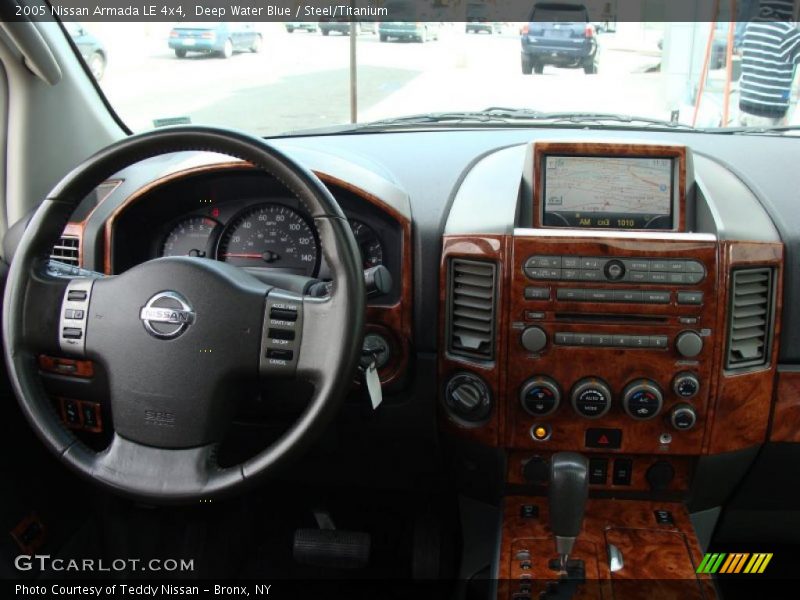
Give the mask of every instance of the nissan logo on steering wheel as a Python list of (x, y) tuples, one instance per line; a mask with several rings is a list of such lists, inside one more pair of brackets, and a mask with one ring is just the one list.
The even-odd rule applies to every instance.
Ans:
[(170, 339), (175, 338), (182, 334), (195, 320), (195, 314), (188, 302), (179, 294), (173, 291), (163, 291), (152, 297), (140, 311), (140, 317), (148, 333), (160, 339)]

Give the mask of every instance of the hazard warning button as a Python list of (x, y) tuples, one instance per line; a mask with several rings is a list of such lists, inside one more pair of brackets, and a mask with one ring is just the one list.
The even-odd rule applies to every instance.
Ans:
[(619, 449), (621, 447), (622, 437), (622, 431), (619, 429), (595, 428), (588, 428), (585, 433), (585, 448)]

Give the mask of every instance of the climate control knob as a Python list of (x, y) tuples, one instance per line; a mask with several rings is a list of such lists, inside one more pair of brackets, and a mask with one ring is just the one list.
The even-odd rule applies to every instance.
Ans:
[(579, 380), (573, 387), (571, 393), (571, 402), (576, 412), (582, 416), (587, 418), (594, 419), (601, 417), (609, 411), (611, 405), (612, 397), (611, 391), (607, 384), (601, 380), (597, 378), (590, 377)]
[(524, 410), (529, 414), (536, 417), (540, 417), (548, 415), (554, 412), (559, 407), (561, 396), (561, 392), (557, 383), (549, 377), (541, 376), (537, 376), (525, 382), (520, 392), (520, 402)]
[(692, 373), (688, 372), (678, 373), (674, 379), (672, 384), (673, 390), (677, 396), (684, 398), (690, 398), (694, 396), (699, 392), (700, 384), (698, 377)]
[(684, 331), (677, 336), (675, 342), (675, 347), (679, 354), (687, 358), (693, 358), (699, 355), (703, 348), (703, 340), (695, 331)]
[(675, 429), (681, 431), (686, 431), (691, 429), (695, 426), (697, 419), (697, 415), (694, 407), (689, 404), (683, 403), (675, 406), (670, 413), (670, 422)]
[(660, 388), (655, 382), (645, 379), (641, 379), (632, 382), (623, 390), (623, 407), (626, 413), (631, 417), (637, 420), (647, 420), (653, 418), (660, 412), (663, 405), (663, 395)]

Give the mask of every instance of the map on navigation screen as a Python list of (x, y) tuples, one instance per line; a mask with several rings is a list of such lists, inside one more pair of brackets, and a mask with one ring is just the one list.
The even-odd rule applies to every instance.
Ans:
[(657, 158), (635, 158), (591, 156), (551, 156), (545, 158), (544, 204), (546, 225), (563, 226), (623, 228), (671, 228), (671, 218), (673, 198), (672, 189), (673, 159)]

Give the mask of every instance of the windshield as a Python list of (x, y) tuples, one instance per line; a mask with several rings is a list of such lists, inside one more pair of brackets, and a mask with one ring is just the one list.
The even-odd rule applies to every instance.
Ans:
[(321, 18), (317, 21), (137, 23), (89, 22), (69, 25), (68, 32), (119, 117), (134, 131), (178, 123), (209, 124), (238, 128), (265, 136), (415, 115), (485, 110), (490, 107), (561, 113), (569, 112), (633, 116), (704, 128), (748, 128), (754, 130), (799, 124), (797, 63), (800, 59), (800, 32), (795, 21), (621, 22), (611, 12), (594, 21), (583, 6), (543, 3), (535, 6), (526, 22), (499, 22), (479, 3), (468, 3), (463, 21), (437, 21), (435, 6), (402, 0), (391, 0), (401, 21), (371, 20), (351, 23), (345, 18)]

